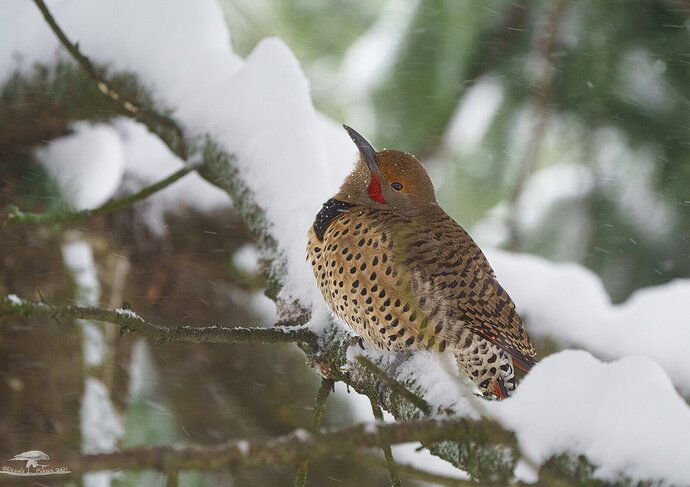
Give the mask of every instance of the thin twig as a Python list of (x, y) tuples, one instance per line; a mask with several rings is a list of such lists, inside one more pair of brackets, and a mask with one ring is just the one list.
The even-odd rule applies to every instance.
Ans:
[[(326, 409), (326, 403), (330, 393), (334, 385), (334, 381), (332, 379), (322, 378), (321, 384), (317, 393), (314, 404), (311, 421), (312, 430), (315, 431), (320, 427), (322, 417)], [(295, 487), (304, 487), (306, 484), (309, 466), (309, 459), (304, 459), (299, 465), (295, 481)]]
[(165, 487), (178, 487), (179, 483), (179, 472), (176, 470), (170, 470), (172, 471), (165, 472)]
[[(485, 483), (478, 484), (476, 481), (456, 478), (421, 470), (409, 464), (401, 463), (396, 463), (396, 468), (399, 473), (408, 478), (433, 484), (451, 487), (473, 487), (493, 485), (493, 483), (489, 484)], [(381, 468), (387, 468), (387, 462), (379, 457), (368, 454), (359, 453), (353, 456), (359, 462)]]
[(196, 166), (189, 165), (178, 170), (161, 180), (144, 188), (137, 192), (118, 199), (112, 200), (95, 209), (57, 213), (33, 213), (23, 212), (13, 205), (8, 207), (8, 214), (5, 225), (22, 224), (41, 224), (45, 223), (54, 224), (68, 224), (80, 221), (88, 220), (89, 218), (114, 212), (120, 210), (148, 197), (157, 192), (167, 187), (196, 169)]
[(360, 355), (356, 357), (358, 362), (370, 372), (376, 376), (378, 380), (384, 383), (394, 392), (398, 394), (410, 402), (426, 414), (430, 414), (432, 409), (428, 402), (416, 394), (412, 392), (399, 382), (391, 377), (383, 371), (365, 356)]
[[(78, 45), (70, 41), (53, 16), (43, 0), (33, 0), (53, 32), (65, 48), (90, 77), (96, 82), (100, 91), (111, 99), (122, 114), (141, 121), (155, 133), (179, 156), (185, 161), (187, 157), (187, 148), (183, 142), (184, 136), (182, 131), (172, 118), (161, 114), (151, 109), (143, 107), (138, 102), (126, 98), (113, 88), (112, 84), (79, 49)], [(176, 137), (177, 142), (171, 140), (162, 133), (161, 127), (173, 132)]]
[(159, 325), (148, 322), (129, 309), (117, 309), (113, 311), (94, 307), (68, 306), (57, 306), (21, 299), (13, 295), (0, 298), (0, 319), (4, 316), (19, 316), (48, 315), (58, 320), (62, 318), (87, 319), (118, 324), (123, 332), (133, 332), (163, 343), (178, 341), (201, 343), (291, 343), (297, 342), (315, 343), (317, 338), (313, 332), (306, 328), (266, 327), (253, 327), (249, 328), (216, 326), (197, 327), (185, 326), (169, 326)]
[(520, 167), (520, 172), (509, 199), (511, 214), (507, 223), (508, 227), (509, 239), (508, 248), (514, 248), (519, 244), (518, 211), (517, 205), (529, 177), (535, 168), (545, 133), (549, 116), (548, 104), (551, 96), (555, 66), (552, 60), (554, 48), (557, 41), (559, 27), (565, 10), (568, 4), (568, 0), (557, 0), (553, 4), (542, 33), (537, 38), (537, 60), (539, 72), (532, 87), (536, 117)]
[[(401, 481), (397, 471), (397, 467), (395, 462), (393, 456), (390, 444), (383, 442), (382, 441), (381, 446), (384, 456), (386, 462), (386, 466), (389, 472), (392, 486), (395, 487), (402, 487)], [(376, 420), (380, 422), (384, 421), (382, 409), (378, 403), (373, 397), (369, 397), (373, 414)]]

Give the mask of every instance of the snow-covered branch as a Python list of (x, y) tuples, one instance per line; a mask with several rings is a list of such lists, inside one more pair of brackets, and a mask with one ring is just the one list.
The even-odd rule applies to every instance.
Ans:
[(360, 354), (357, 358), (357, 362), (363, 367), (374, 375), (381, 383), (386, 385), (393, 392), (400, 395), (400, 396), (414, 405), (421, 411), (426, 414), (430, 414), (432, 409), (428, 402), (418, 395), (413, 393), (408, 389), (382, 370), (368, 358)]
[(106, 78), (101, 69), (94, 66), (90, 59), (81, 52), (78, 45), (70, 41), (55, 19), (43, 0), (33, 0), (50, 28), (61, 43), (74, 59), (93, 80), (101, 92), (112, 100), (115, 108), (122, 114), (141, 121), (145, 124), (155, 133), (176, 153), (183, 159), (186, 159), (186, 147), (182, 141), (183, 137), (182, 131), (173, 119), (150, 108), (146, 107), (133, 97), (129, 97), (114, 89), (112, 82)]
[(0, 318), (4, 316), (22, 316), (47, 315), (57, 319), (86, 319), (107, 322), (119, 325), (122, 331), (136, 333), (161, 343), (180, 341), (199, 343), (292, 343), (299, 342), (312, 344), (316, 342), (317, 336), (307, 328), (295, 327), (296, 323), (280, 323), (285, 326), (268, 328), (260, 327), (236, 327), (214, 326), (197, 327), (187, 326), (165, 326), (148, 322), (129, 309), (120, 308), (115, 310), (109, 310), (93, 307), (71, 306), (58, 306), (22, 299), (14, 295), (0, 298)]
[(312, 433), (302, 430), (266, 440), (246, 440), (232, 441), (210, 446), (173, 445), (169, 446), (135, 448), (111, 453), (55, 457), (54, 461), (69, 466), (72, 475), (103, 470), (140, 470), (151, 469), (164, 471), (191, 470), (218, 470), (272, 464), (292, 464), (304, 457), (313, 459), (336, 453), (343, 455), (353, 454), (364, 448), (377, 448), (382, 444), (397, 444), (415, 441), (432, 442), (457, 439), (470, 434), (476, 435), (477, 423), (464, 419), (426, 419), (407, 423), (366, 423), (339, 429), (323, 430)]

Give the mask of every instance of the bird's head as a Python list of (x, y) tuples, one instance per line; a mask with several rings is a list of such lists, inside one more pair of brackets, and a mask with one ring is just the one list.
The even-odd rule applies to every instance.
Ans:
[(395, 150), (376, 151), (361, 135), (351, 128), (343, 125), (359, 150), (359, 157), (354, 169), (347, 177), (341, 187), (336, 199), (355, 203), (366, 207), (386, 209), (405, 215), (413, 216), (424, 212), (424, 210), (436, 204), (436, 200), (433, 185), (423, 165), (411, 154)]

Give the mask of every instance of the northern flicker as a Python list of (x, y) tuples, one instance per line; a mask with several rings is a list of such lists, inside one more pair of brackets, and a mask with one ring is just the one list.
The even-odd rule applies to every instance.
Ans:
[(534, 363), (535, 352), (524, 325), (511, 299), (501, 286), (484, 254), (464, 229), (445, 213), (436, 200), (433, 185), (424, 167), (413, 155), (395, 150), (376, 151), (360, 134), (344, 126), (360, 151), (358, 161), (336, 195), (324, 204), (308, 234), (307, 254), (320, 289), (331, 310), (349, 325), (356, 334), (379, 349), (394, 351), (428, 349), (453, 352), (460, 370), (474, 382), (485, 397), (506, 398), (515, 388), (514, 366), (526, 372)]

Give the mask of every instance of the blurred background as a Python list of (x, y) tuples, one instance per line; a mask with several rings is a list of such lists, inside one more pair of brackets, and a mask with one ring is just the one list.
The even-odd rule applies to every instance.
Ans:
[[(316, 109), (358, 129), (378, 148), (399, 148), (419, 155), (432, 174), (441, 205), (484, 246), (542, 255), (551, 260), (581, 263), (599, 275), (613, 302), (623, 302), (634, 290), (690, 276), (690, 2), (669, 0), (579, 1), (347, 0), (220, 0), (236, 52), (244, 57), (266, 36), (279, 36), (293, 49), (309, 79)], [(111, 435), (121, 445), (160, 444), (176, 440), (208, 443), (226, 439), (274, 436), (308, 424), (318, 379), (295, 346), (152, 344), (106, 327), (99, 346), (106, 359), (90, 364), (81, 342), (92, 323), (67, 328), (46, 320), (4, 319), (0, 332), (0, 452), (79, 450), (84, 443), (80, 401), (93, 376), (106, 386), (113, 400)], [(263, 296), (265, 280), (247, 231), (224, 195), (201, 188), (202, 181), (190, 178), (135, 207), (76, 226), (17, 226), (0, 228), (0, 293), (117, 308), (124, 300), (143, 317), (158, 323), (273, 324), (273, 303)], [(63, 208), (98, 206), (87, 191), (71, 190), (58, 161), (74, 160), (70, 144), (81, 144), (80, 135), (99, 129), (102, 145), (115, 133), (136, 141), (138, 128), (120, 120), (103, 127), (80, 125), (44, 132), (53, 121), (44, 111), (24, 115), (25, 107), (40, 98), (40, 76), (29, 83), (2, 75), (0, 90), (0, 208), (12, 204), (28, 211), (56, 211)], [(312, 465), (311, 485), (387, 485), (387, 473), (343, 457)], [(216, 475), (185, 474), (186, 485), (289, 485), (295, 472), (287, 466)], [(371, 418), (364, 407), (340, 388), (329, 404), (325, 424), (340, 425)], [(116, 178), (123, 193), (140, 187), (147, 176), (131, 168)], [(160, 483), (163, 478), (152, 472), (111, 478), (115, 484)], [(46, 146), (43, 142), (68, 132), (68, 137)]]

